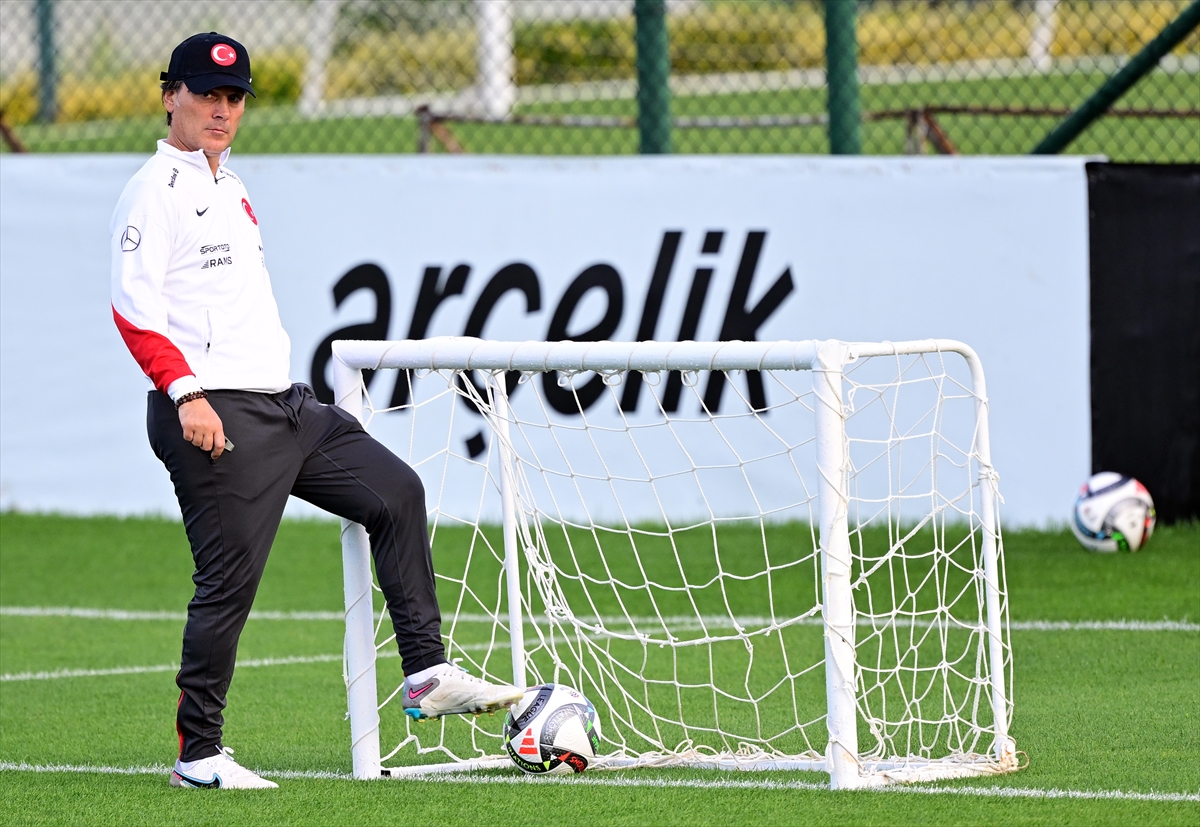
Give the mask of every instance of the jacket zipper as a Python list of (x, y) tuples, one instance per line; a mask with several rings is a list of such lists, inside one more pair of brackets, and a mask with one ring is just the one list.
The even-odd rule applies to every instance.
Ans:
[(212, 342), (213, 334), (211, 320), (211, 313), (209, 308), (204, 308), (203, 313), (205, 328), (204, 369), (205, 374), (207, 374), (207, 366)]

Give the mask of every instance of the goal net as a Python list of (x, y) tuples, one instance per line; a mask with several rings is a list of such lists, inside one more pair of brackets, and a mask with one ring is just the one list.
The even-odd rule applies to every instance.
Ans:
[[(1002, 772), (1016, 768), (1015, 745), (1009, 737), (1011, 664), (995, 473), (990, 462), (984, 377), (973, 350), (950, 340), (865, 345), (836, 342), (515, 343), (445, 338), (399, 342), (339, 342), (333, 347), (336, 401), (418, 471), (425, 484), (447, 655), (477, 675), (522, 686), (561, 682), (582, 691), (598, 709), (604, 734), (600, 767), (666, 766), (827, 771), (835, 788)], [(381, 597), (372, 583), (366, 533), (348, 523), (343, 530), (347, 614), (346, 661), (355, 775), (361, 778), (504, 766), (501, 718), (458, 716), (417, 723), (403, 715), (398, 693), (403, 677)]]

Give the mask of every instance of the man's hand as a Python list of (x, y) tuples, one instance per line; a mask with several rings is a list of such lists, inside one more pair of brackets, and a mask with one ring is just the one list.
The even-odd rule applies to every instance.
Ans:
[(223, 430), (223, 425), (218, 415), (205, 398), (200, 398), (184, 403), (178, 410), (184, 439), (202, 450), (211, 452), (212, 459), (220, 457), (224, 451), (226, 442)]

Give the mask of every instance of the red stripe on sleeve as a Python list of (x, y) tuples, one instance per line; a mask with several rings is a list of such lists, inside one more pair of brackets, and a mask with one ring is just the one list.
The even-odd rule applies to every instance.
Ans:
[(165, 393), (172, 382), (183, 376), (195, 375), (184, 356), (168, 338), (157, 332), (137, 328), (118, 313), (114, 305), (113, 310), (114, 321), (127, 347), (143, 371), (153, 382), (156, 388)]

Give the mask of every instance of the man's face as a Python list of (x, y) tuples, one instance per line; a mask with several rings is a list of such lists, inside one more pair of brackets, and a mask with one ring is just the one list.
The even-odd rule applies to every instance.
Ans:
[(219, 156), (233, 142), (245, 105), (245, 92), (239, 88), (227, 86), (215, 88), (204, 94), (197, 94), (190, 91), (185, 82), (180, 89), (163, 94), (163, 104), (172, 117), (167, 142), (187, 151), (203, 150), (208, 157)]

